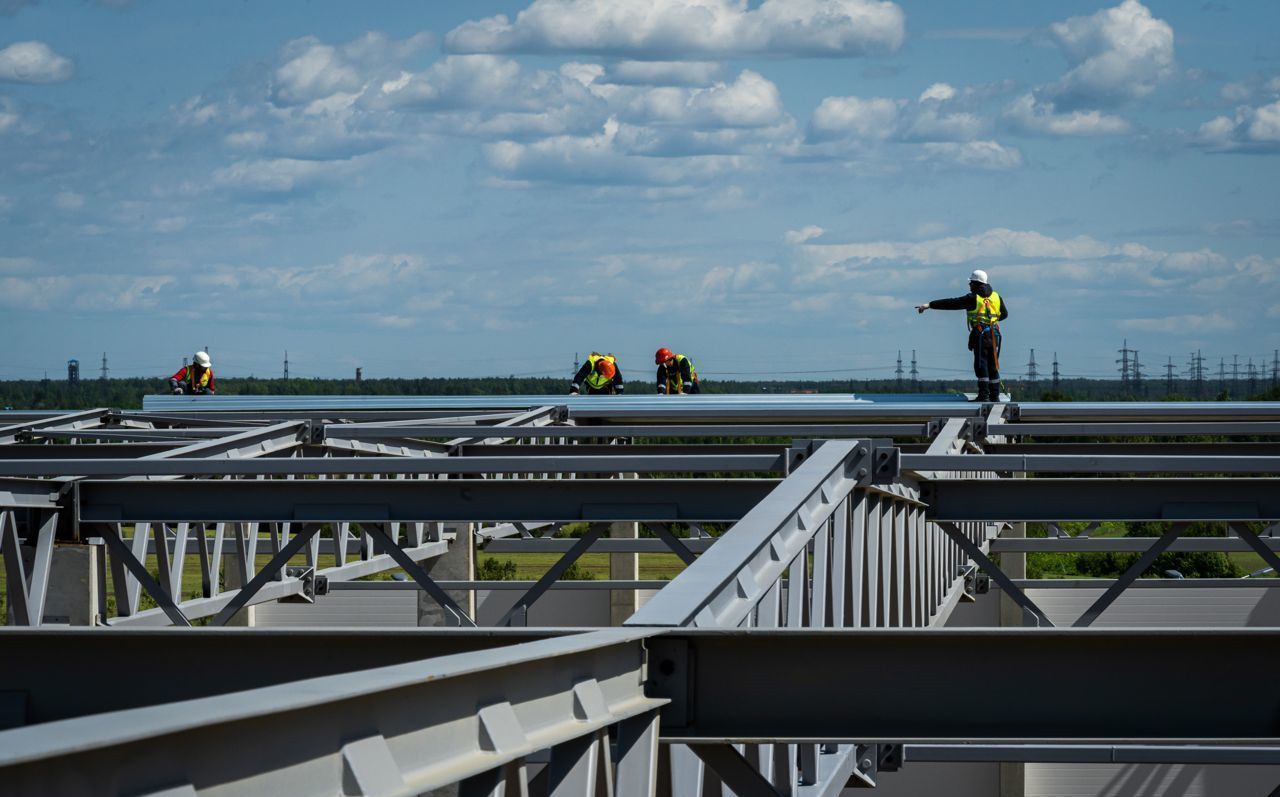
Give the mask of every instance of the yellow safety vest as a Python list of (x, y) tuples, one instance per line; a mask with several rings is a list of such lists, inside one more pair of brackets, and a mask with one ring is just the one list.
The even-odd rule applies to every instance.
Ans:
[(688, 362), (692, 382), (696, 383), (698, 381), (696, 369), (691, 361), (684, 355), (677, 354), (675, 357), (675, 363), (674, 370), (667, 368), (667, 393), (669, 394), (681, 392), (683, 387), (683, 378), (680, 366), (681, 362)]
[(977, 296), (976, 308), (966, 311), (966, 320), (967, 326), (971, 330), (977, 327), (998, 327), (1002, 306), (1002, 300), (997, 292), (993, 291), (988, 297)]
[(588, 357), (588, 361), (590, 368), (588, 375), (585, 380), (586, 385), (591, 389), (598, 390), (605, 388), (612, 381), (614, 377), (604, 377), (595, 370), (598, 361), (603, 360), (612, 363), (616, 367), (616, 358), (611, 355), (601, 355), (597, 353), (593, 353)]
[(207, 387), (213, 375), (211, 368), (204, 368), (198, 381), (195, 376), (196, 368), (194, 364), (187, 367), (187, 382), (190, 388), (194, 389), (198, 387)]

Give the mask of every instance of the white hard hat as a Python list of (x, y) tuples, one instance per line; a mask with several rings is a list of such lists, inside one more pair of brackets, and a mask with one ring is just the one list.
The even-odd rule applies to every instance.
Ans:
[(989, 284), (987, 273), (983, 270), (979, 269), (972, 272), (969, 278), (969, 282), (976, 282), (982, 284)]
[(205, 351), (197, 351), (193, 357), (194, 364), (207, 368), (212, 364), (209, 356)]

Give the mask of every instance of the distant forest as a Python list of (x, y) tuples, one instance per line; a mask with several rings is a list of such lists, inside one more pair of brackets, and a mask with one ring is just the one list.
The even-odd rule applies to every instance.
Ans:
[[(369, 379), (358, 382), (351, 379), (294, 379), (218, 378), (220, 395), (562, 395), (567, 393), (569, 379), (497, 376), (474, 378)], [(1164, 381), (1146, 380), (1136, 385), (1113, 380), (1063, 380), (1054, 388), (1049, 380), (1033, 383), (1007, 381), (1005, 387), (1016, 401), (1079, 401), (1238, 400), (1280, 400), (1280, 390), (1268, 380), (1227, 382), (1206, 381), (1199, 396), (1185, 380), (1174, 385), (1172, 392)], [(74, 386), (63, 380), (26, 380), (0, 381), (0, 407), (11, 409), (77, 409), (99, 407), (139, 409), (144, 395), (168, 392), (164, 379), (120, 379), (84, 379)], [(961, 393), (974, 390), (972, 380), (939, 381), (881, 380), (767, 381), (702, 380), (704, 393), (737, 394), (841, 393), (850, 394), (923, 393)], [(645, 378), (627, 382), (627, 394), (652, 394), (656, 390), (646, 369)]]

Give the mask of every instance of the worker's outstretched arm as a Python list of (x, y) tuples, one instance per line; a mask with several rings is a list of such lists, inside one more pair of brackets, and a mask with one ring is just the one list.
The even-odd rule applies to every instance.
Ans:
[(917, 313), (923, 313), (928, 309), (951, 310), (970, 310), (974, 308), (975, 304), (975, 294), (969, 293), (964, 296), (945, 299), (932, 300), (926, 304), (916, 305)]

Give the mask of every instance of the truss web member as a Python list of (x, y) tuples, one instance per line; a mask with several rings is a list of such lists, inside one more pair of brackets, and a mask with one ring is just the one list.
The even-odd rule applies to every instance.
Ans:
[(974, 354), (974, 369), (978, 384), (977, 401), (998, 401), (1000, 390), (999, 357), (1002, 341), (999, 323), (1008, 317), (1007, 305), (999, 294), (991, 288), (986, 271), (974, 269), (969, 279), (969, 292), (961, 297), (934, 300), (915, 307), (920, 314), (929, 309), (950, 310), (965, 310), (969, 332), (968, 347)]
[(611, 354), (604, 355), (592, 352), (574, 377), (570, 390), (570, 395), (579, 395), (585, 385), (587, 395), (622, 394), (624, 389), (623, 377), (615, 356)]
[(214, 376), (209, 355), (203, 351), (197, 351), (190, 366), (185, 365), (169, 379), (169, 386), (173, 394), (212, 394), (216, 393)]
[(689, 358), (685, 355), (673, 353), (669, 348), (661, 347), (655, 354), (655, 363), (657, 367), (657, 393), (661, 395), (696, 394), (700, 392), (696, 369)]

